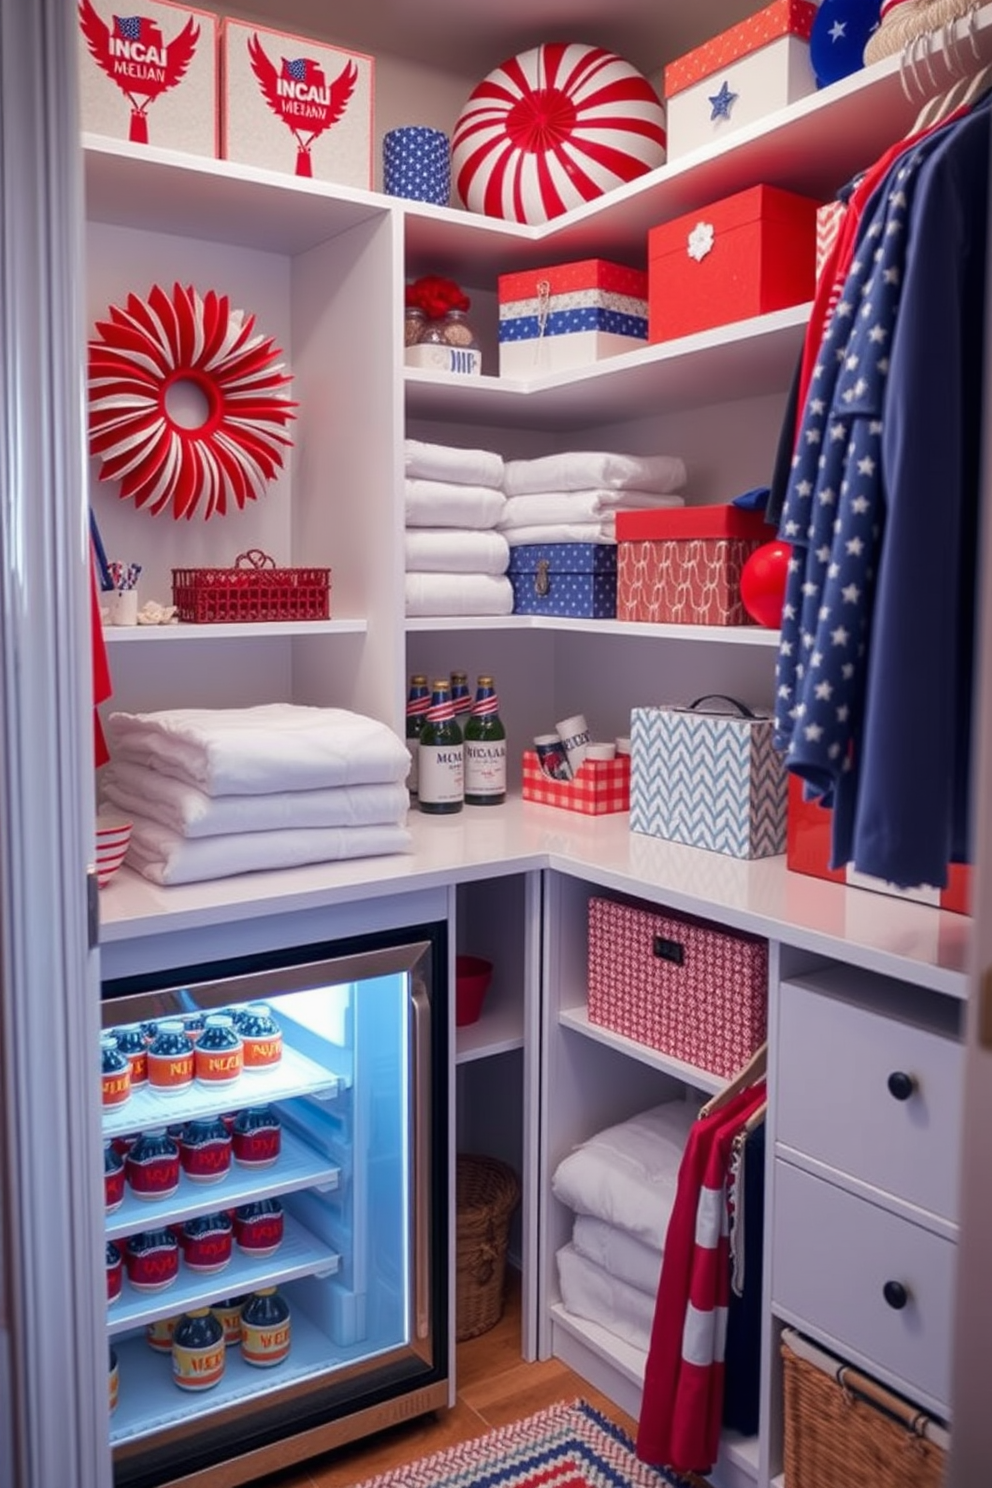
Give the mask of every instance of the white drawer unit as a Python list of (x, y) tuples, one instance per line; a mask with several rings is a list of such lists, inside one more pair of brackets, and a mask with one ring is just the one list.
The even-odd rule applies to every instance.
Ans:
[(963, 1048), (957, 1037), (958, 1003), (885, 978), (847, 968), (818, 973), (782, 984), (779, 1001), (776, 1084), (776, 1136), (780, 1155), (803, 1154), (953, 1223), (958, 1217), (958, 1152)]
[(772, 1307), (800, 1328), (810, 1328), (874, 1365), (912, 1398), (946, 1416), (950, 1398), (950, 1345), (955, 1243), (780, 1160), (776, 1165), (773, 1222)]

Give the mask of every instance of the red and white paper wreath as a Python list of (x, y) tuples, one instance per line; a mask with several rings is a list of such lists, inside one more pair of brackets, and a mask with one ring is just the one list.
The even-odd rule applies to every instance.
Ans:
[[(282, 467), (284, 449), (293, 444), (286, 430), (297, 405), (287, 395), (292, 376), (283, 370), (282, 354), (271, 338), (255, 331), (255, 316), (231, 307), (228, 297), (211, 290), (201, 296), (193, 287), (175, 284), (171, 294), (156, 284), (145, 299), (129, 294), (124, 308), (110, 306), (107, 320), (96, 322), (98, 337), (89, 344), (89, 442), (91, 454), (100, 459), (100, 479), (121, 481), (120, 496), (155, 515), (170, 507), (175, 519), (202, 511), (206, 520), (261, 496)], [(166, 402), (170, 389), (180, 383), (193, 384), (206, 400), (206, 419), (197, 427), (186, 427), (172, 418)]]
[(452, 175), (463, 202), (472, 211), (529, 224), (541, 223), (587, 202), (665, 162), (665, 111), (647, 79), (621, 57), (604, 49), (581, 44), (549, 43), (522, 53), (502, 63), (473, 90), (456, 123), (452, 144)]

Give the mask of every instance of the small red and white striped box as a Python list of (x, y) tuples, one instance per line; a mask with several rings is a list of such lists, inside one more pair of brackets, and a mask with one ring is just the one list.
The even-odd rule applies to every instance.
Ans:
[(630, 803), (630, 755), (619, 755), (613, 760), (584, 760), (573, 780), (561, 781), (552, 779), (543, 772), (536, 751), (526, 750), (523, 756), (523, 799), (588, 815), (616, 814), (628, 811)]
[(836, 242), (846, 210), (845, 203), (838, 201), (832, 201), (819, 206), (816, 215), (816, 280), (819, 281), (824, 265)]
[(372, 136), (374, 59), (364, 54), (344, 50), (314, 40), (226, 18), (221, 25), (222, 89), (222, 152), (225, 159), (354, 187), (369, 189), (372, 182)]
[(767, 1035), (768, 943), (762, 938), (729, 931), (700, 920), (593, 896), (588, 905), (588, 1012), (590, 1021), (717, 1077), (730, 1078), (748, 1061)]
[(120, 16), (116, 0), (81, 0), (78, 7), (80, 112), (82, 129), (102, 136), (209, 157), (219, 155), (217, 68), (219, 23), (215, 15), (167, 0), (144, 0), (140, 15)]
[(498, 277), (499, 325), (499, 367), (501, 376), (526, 378), (579, 366), (644, 346), (648, 332), (648, 281), (646, 271), (601, 259), (588, 259), (544, 268), (516, 272)]
[(809, 55), (809, 42), (818, 6), (809, 0), (775, 0), (769, 5), (668, 65), (663, 75), (668, 127), (668, 160), (711, 143), (817, 90)]

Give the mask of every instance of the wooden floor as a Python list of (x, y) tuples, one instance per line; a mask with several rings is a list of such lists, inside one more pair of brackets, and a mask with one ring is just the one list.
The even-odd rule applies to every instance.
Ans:
[(509, 1273), (506, 1312), (496, 1327), (478, 1338), (457, 1346), (458, 1397), (455, 1407), (388, 1430), (306, 1464), (263, 1479), (257, 1488), (353, 1488), (368, 1478), (525, 1416), (559, 1402), (567, 1402), (582, 1397), (634, 1436), (637, 1423), (557, 1360), (528, 1364), (520, 1358), (520, 1291), (517, 1273)]

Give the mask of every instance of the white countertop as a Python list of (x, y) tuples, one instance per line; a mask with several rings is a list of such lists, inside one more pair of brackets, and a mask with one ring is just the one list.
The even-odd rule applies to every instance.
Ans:
[(783, 857), (744, 861), (629, 832), (627, 814), (594, 818), (513, 798), (500, 807), (470, 808), (443, 818), (410, 812), (413, 853), (241, 875), (187, 886), (157, 887), (125, 867), (100, 894), (101, 940), (105, 944), (235, 922), (263, 915), (281, 915), (546, 868), (678, 910), (961, 997), (966, 995), (971, 922), (968, 918), (895, 897), (839, 885), (788, 871)]

